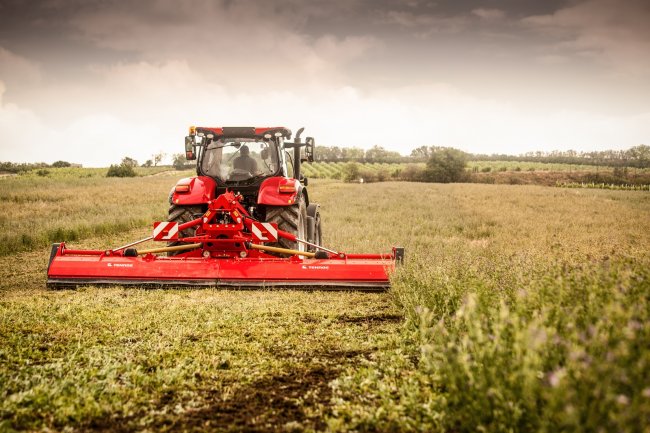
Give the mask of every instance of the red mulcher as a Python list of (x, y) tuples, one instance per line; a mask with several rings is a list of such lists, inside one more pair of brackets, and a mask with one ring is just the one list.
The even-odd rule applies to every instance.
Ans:
[[(314, 140), (309, 137), (302, 144), (299, 130), (293, 142), (288, 142), (292, 132), (285, 128), (214, 128), (192, 127), (185, 141), (186, 159), (197, 160), (197, 176), (180, 180), (170, 193), (169, 221), (154, 223), (152, 236), (114, 249), (102, 250), (69, 250), (65, 243), (53, 244), (48, 271), (48, 288), (73, 287), (81, 285), (200, 286), (248, 288), (285, 287), (336, 289), (381, 290), (389, 288), (389, 274), (404, 257), (404, 248), (394, 248), (388, 254), (346, 254), (323, 247), (322, 242), (319, 205), (310, 202), (306, 187), (309, 181), (300, 172), (301, 162), (313, 162)], [(135, 246), (149, 240), (168, 242), (166, 247), (138, 250)]]

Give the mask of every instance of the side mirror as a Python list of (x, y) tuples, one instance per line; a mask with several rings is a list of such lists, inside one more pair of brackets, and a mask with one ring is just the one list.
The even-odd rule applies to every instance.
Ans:
[(302, 160), (304, 161), (313, 162), (314, 160), (315, 141), (313, 137), (307, 137), (305, 141), (305, 159)]
[(185, 154), (186, 160), (195, 160), (196, 158), (196, 154), (194, 151), (195, 146), (197, 145), (196, 142), (196, 136), (186, 136), (185, 139)]

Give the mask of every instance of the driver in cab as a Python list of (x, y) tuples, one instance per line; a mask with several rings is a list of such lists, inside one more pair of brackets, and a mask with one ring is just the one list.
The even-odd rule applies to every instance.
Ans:
[(258, 169), (257, 167), (257, 163), (254, 158), (251, 157), (249, 148), (245, 145), (242, 145), (240, 149), (240, 156), (234, 159), (233, 164), (233, 168), (243, 170), (248, 172), (253, 175), (257, 173)]

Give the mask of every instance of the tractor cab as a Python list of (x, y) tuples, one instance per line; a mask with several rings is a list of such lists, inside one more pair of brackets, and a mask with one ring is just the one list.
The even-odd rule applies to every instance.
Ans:
[(280, 156), (279, 147), (275, 141), (268, 141), (244, 138), (221, 138), (212, 140), (205, 146), (200, 163), (200, 173), (217, 179), (226, 184), (234, 184), (254, 182), (255, 180), (278, 175), (283, 176), (285, 172), (283, 162)]
[(310, 136), (305, 143), (300, 143), (300, 130), (296, 136), (296, 144), (286, 141), (291, 138), (291, 131), (286, 128), (262, 128), (234, 127), (214, 128), (190, 127), (190, 135), (185, 138), (186, 156), (188, 160), (197, 160), (197, 175), (213, 178), (220, 187), (240, 187), (258, 185), (265, 179), (271, 177), (282, 177), (303, 180), (300, 170), (301, 162), (313, 160), (314, 141)]

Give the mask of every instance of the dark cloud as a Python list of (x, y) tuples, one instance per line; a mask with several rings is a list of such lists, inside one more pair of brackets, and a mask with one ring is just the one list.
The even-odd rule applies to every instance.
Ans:
[[(363, 124), (370, 131), (373, 122), (395, 122), (402, 125), (436, 124), (424, 141), (470, 147), (472, 140), (517, 143), (516, 131), (536, 130), (532, 143), (572, 143), (583, 133), (604, 144), (609, 130), (598, 130), (603, 124), (635, 141), (646, 132), (641, 126), (650, 112), (650, 4), (645, 0), (550, 0), (546, 1), (496, 0), (328, 0), (186, 0), (149, 0), (130, 2), (119, 0), (0, 0), (0, 117), (1, 126), (24, 122), (39, 123), (42, 133), (57, 143), (69, 128), (112, 131), (120, 128), (145, 141), (160, 118), (174, 127), (204, 113), (208, 118), (254, 119), (275, 123), (285, 117), (304, 118), (317, 125), (340, 112), (341, 130)], [(0, 127), (0, 143), (20, 139), (20, 133), (4, 140)], [(535, 130), (546, 121), (556, 126)], [(355, 141), (363, 144), (367, 136), (359, 135)], [(476, 137), (465, 125), (475, 125)]]

